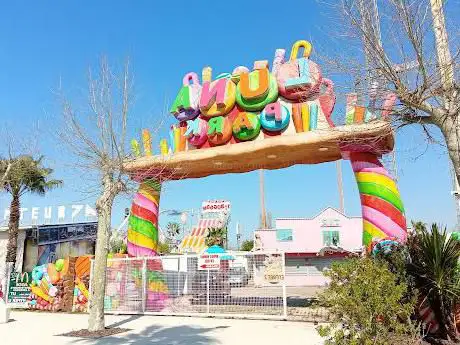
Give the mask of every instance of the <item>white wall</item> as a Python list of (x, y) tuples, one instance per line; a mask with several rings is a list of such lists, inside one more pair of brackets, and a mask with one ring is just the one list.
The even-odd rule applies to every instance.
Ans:
[[(329, 207), (313, 218), (277, 218), (275, 221), (276, 229), (264, 230), (256, 230), (255, 235), (259, 237), (262, 244), (262, 250), (269, 251), (284, 251), (290, 253), (318, 253), (324, 246), (323, 235), (324, 231), (333, 230), (339, 232), (339, 246), (350, 251), (354, 251), (362, 246), (362, 217), (348, 217), (334, 209)], [(288, 229), (292, 230), (293, 239), (289, 241), (278, 241), (276, 237), (277, 229)], [(324, 223), (324, 221), (337, 220), (336, 224), (332, 226)]]
[(0, 282), (2, 286), (2, 290), (5, 291), (6, 289), (5, 273), (6, 267), (6, 254), (7, 250), (8, 232), (6, 231), (0, 231)]
[[(0, 278), (2, 286), (4, 292), (6, 289), (6, 279), (5, 281), (6, 273), (6, 260), (8, 237), (8, 230), (0, 230)], [(16, 262), (17, 271), (22, 271), (23, 260), (24, 248), (24, 242), (26, 234), (25, 230), (19, 230), (18, 237), (18, 244)]]

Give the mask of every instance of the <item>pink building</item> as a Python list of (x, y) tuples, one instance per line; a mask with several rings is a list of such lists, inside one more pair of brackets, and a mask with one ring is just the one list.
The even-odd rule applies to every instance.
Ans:
[(286, 262), (286, 279), (288, 286), (313, 286), (324, 285), (327, 281), (322, 272), (325, 268), (329, 267), (334, 260), (341, 260), (347, 256), (349, 252), (360, 252), (362, 248), (362, 217), (349, 217), (329, 206), (313, 218), (278, 218), (275, 222), (275, 229), (261, 229), (255, 231), (255, 244), (254, 251), (277, 252), (275, 251), (285, 252)]

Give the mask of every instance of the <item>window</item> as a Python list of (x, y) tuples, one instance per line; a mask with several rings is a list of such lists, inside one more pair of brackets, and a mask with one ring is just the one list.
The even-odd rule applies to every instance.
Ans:
[(340, 219), (338, 218), (325, 218), (320, 220), (321, 223), (321, 227), (339, 227), (340, 225)]
[(283, 242), (286, 241), (292, 241), (293, 239), (292, 229), (277, 229), (276, 232), (276, 240), (279, 241)]
[(327, 231), (323, 231), (323, 245), (325, 246), (338, 245), (340, 242), (339, 231), (335, 230), (325, 230)]

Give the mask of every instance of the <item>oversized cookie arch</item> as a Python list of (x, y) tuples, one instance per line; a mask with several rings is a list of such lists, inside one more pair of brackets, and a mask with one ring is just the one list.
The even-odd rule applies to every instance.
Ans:
[[(243, 66), (236, 67), (232, 73), (221, 73), (213, 79), (211, 67), (204, 67), (200, 81), (196, 73), (186, 73), (183, 84), (170, 110), (179, 123), (172, 126), (168, 138), (160, 141), (159, 155), (153, 155), (149, 130), (142, 132), (143, 153), (138, 140), (131, 141), (135, 158), (124, 163), (125, 170), (142, 182), (133, 202), (128, 233), (128, 253), (133, 256), (151, 256), (157, 254), (160, 181), (202, 177), (218, 174), (247, 172), (258, 169), (277, 169), (299, 164), (312, 164), (349, 158), (354, 170), (361, 198), (363, 221), (363, 241), (366, 246), (381, 240), (404, 242), (406, 238), (406, 223), (403, 205), (395, 182), (379, 161), (379, 157), (393, 149), (393, 133), (387, 117), (395, 104), (395, 96), (390, 93), (380, 100), (371, 100), (375, 104), (382, 104), (378, 110), (370, 110), (358, 103), (356, 94), (347, 95), (346, 125), (335, 126), (331, 118), (335, 103), (335, 95), (332, 81), (324, 77), (318, 64), (310, 60), (311, 44), (306, 41), (298, 41), (293, 46), (288, 61), (285, 49), (276, 49), (271, 69), (267, 60), (255, 61), (252, 71)], [(303, 48), (303, 55), (299, 56), (299, 48)]]

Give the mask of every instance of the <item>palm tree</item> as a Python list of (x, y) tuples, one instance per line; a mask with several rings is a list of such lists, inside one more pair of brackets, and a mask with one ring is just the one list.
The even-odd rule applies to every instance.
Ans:
[(411, 224), (412, 224), (412, 228), (415, 233), (419, 233), (426, 229), (426, 224), (420, 221), (412, 221)]
[(163, 254), (161, 255), (169, 254), (171, 252), (171, 248), (169, 243), (165, 242), (160, 242), (158, 243), (158, 247), (157, 249), (158, 253)]
[(62, 180), (48, 179), (54, 170), (43, 166), (43, 156), (36, 159), (30, 155), (22, 155), (16, 157), (0, 161), (0, 175), (6, 174), (2, 186), (3, 190), (11, 195), (10, 212), (8, 230), (8, 240), (6, 261), (15, 265), (16, 260), (17, 240), (20, 217), (20, 199), (24, 194), (29, 193), (43, 195), (49, 190), (62, 185)]
[(114, 254), (126, 254), (127, 252), (126, 238), (123, 234), (115, 229), (113, 229), (110, 236), (109, 245), (109, 253)]
[(242, 244), (241, 246), (241, 250), (244, 251), (252, 251), (254, 247), (254, 241), (252, 240), (245, 240)]
[(179, 235), (181, 230), (181, 226), (179, 223), (175, 222), (169, 222), (167, 225), (167, 230), (168, 240), (169, 240), (175, 244), (175, 240), (178, 235)]
[(452, 339), (457, 339), (455, 323), (453, 315), (456, 303), (458, 301), (460, 294), (458, 263), (460, 258), (460, 242), (448, 236), (446, 228), (440, 229), (437, 224), (432, 224), (430, 231), (424, 226), (418, 226), (415, 234), (409, 238), (408, 245), (411, 261), (408, 266), (409, 272), (414, 278), (416, 287), (423, 298), (427, 298), (435, 314), (440, 327), (441, 336), (445, 339), (449, 337)]
[(225, 246), (227, 231), (226, 227), (210, 227), (212, 228), (208, 228), (208, 232), (205, 241), (206, 246), (210, 247), (214, 245), (217, 245), (223, 247)]

